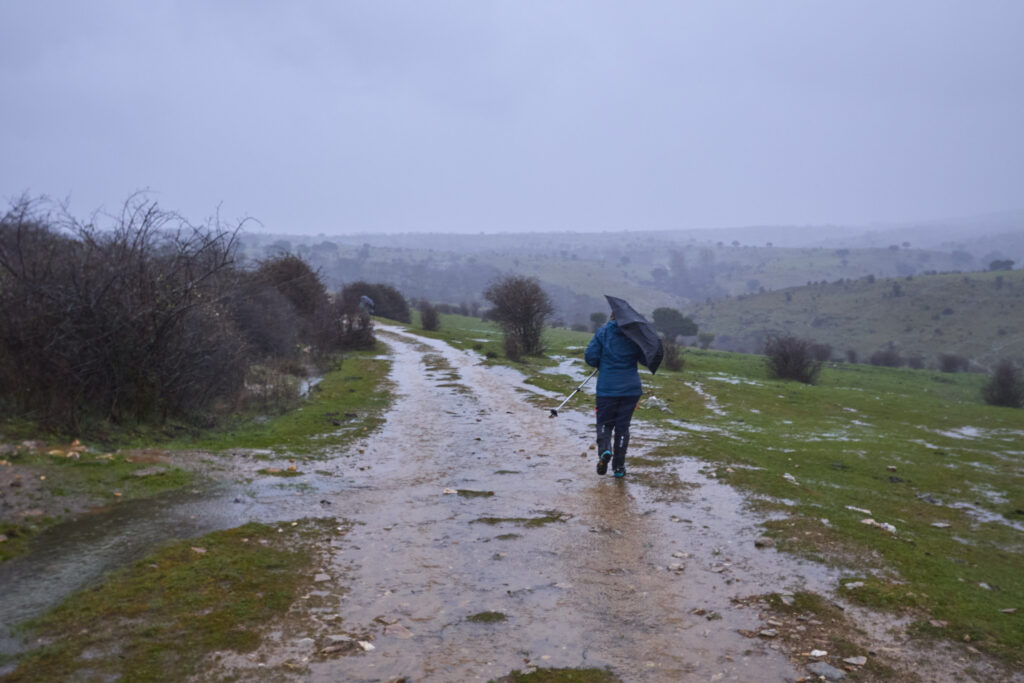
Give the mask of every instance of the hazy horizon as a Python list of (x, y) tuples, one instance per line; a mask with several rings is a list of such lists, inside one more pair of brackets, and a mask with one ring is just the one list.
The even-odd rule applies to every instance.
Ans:
[(114, 212), (131, 193), (146, 188), (161, 205), (197, 221), (219, 209), (223, 218), (254, 217), (248, 230), (285, 235), (735, 230), (766, 226), (835, 226), (868, 229), (1021, 211), (1024, 180), (1024, 82), (1017, 73), (1024, 58), (1024, 2), (859, 2), (653, 2), (627, 6), (611, 2), (439, 3), (313, 2), (284, 6), (268, 2), (83, 3), (56, 1), (0, 5), (0, 85), (10, 100), (0, 117), (0, 142), (7, 156), (0, 170), (0, 198), (43, 194), (70, 201), (71, 213)]

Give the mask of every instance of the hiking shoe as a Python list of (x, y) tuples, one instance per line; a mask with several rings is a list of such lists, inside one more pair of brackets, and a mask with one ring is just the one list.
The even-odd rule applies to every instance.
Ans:
[(625, 477), (626, 471), (624, 467), (622, 468), (618, 468), (613, 471), (614, 477), (619, 478)]
[(612, 453), (609, 451), (604, 451), (599, 458), (596, 470), (598, 475), (604, 475), (607, 473), (608, 465), (612, 457)]

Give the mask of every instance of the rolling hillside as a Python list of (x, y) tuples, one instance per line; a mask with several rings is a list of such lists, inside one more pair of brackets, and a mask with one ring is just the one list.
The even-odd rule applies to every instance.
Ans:
[(834, 357), (844, 357), (847, 349), (853, 349), (864, 362), (875, 351), (892, 348), (905, 358), (920, 357), (928, 367), (934, 367), (939, 353), (959, 354), (971, 360), (977, 369), (986, 369), (1002, 358), (1024, 359), (1024, 270), (928, 275), (890, 279), (865, 278), (810, 285), (714, 301), (687, 311), (705, 331), (716, 333), (715, 348), (753, 352), (759, 349), (765, 334), (779, 331), (834, 346)]

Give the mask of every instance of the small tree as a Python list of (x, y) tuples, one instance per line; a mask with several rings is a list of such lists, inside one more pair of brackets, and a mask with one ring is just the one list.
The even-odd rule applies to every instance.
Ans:
[(821, 370), (822, 363), (814, 358), (811, 341), (790, 336), (770, 335), (766, 340), (764, 349), (768, 374), (774, 378), (795, 380), (808, 384), (813, 384)]
[(497, 322), (504, 332), (506, 352), (509, 358), (517, 359), (524, 355), (539, 355), (543, 350), (541, 336), (545, 321), (554, 313), (550, 299), (541, 287), (536, 278), (511, 275), (491, 284), (484, 293), (484, 297), (493, 304), (494, 308), (489, 312), (489, 317)]
[(419, 307), (421, 318), (421, 323), (424, 330), (431, 331), (439, 330), (440, 324), (438, 309), (426, 300), (421, 300)]
[(694, 321), (686, 317), (678, 310), (666, 307), (661, 307), (654, 310), (652, 315), (654, 327), (668, 339), (673, 340), (678, 336), (692, 336), (698, 334), (698, 327)]
[(698, 342), (701, 349), (708, 349), (715, 338), (715, 334), (708, 332), (701, 332), (697, 334), (698, 338)]
[(989, 381), (982, 389), (982, 396), (986, 403), (993, 405), (1019, 408), (1024, 407), (1024, 378), (1020, 369), (1010, 359), (1004, 359), (995, 368)]
[(606, 313), (602, 312), (595, 312), (590, 315), (591, 327), (591, 331), (595, 332), (607, 322), (608, 317)]
[(846, 354), (847, 362), (855, 365), (858, 361), (859, 355), (856, 349), (848, 348)]

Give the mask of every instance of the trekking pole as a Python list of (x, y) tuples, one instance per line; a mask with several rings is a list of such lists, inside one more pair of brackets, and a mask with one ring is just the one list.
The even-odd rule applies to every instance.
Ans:
[(555, 408), (551, 408), (549, 417), (553, 418), (558, 416), (558, 410), (562, 408), (591, 378), (599, 371), (595, 369), (578, 387)]

